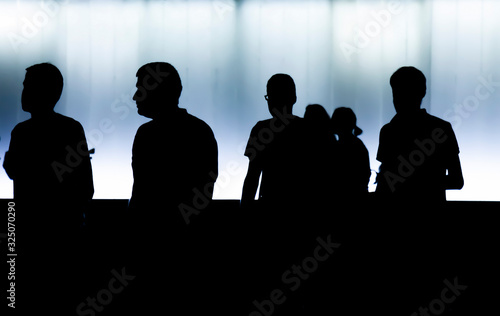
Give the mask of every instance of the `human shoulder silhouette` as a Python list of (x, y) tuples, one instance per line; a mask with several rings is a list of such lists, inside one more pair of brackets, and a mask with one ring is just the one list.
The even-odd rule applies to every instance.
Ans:
[(446, 200), (445, 190), (452, 189), (461, 189), (464, 182), (460, 164), (458, 143), (451, 124), (427, 113), (425, 109), (420, 108), (422, 100), (426, 93), (426, 79), (421, 71), (413, 67), (402, 67), (391, 76), (390, 83), (392, 88), (394, 106), (397, 113), (392, 120), (381, 129), (377, 159), (381, 162), (380, 171), (377, 177), (377, 194), (386, 198), (400, 200), (416, 200), (422, 203), (442, 202)]

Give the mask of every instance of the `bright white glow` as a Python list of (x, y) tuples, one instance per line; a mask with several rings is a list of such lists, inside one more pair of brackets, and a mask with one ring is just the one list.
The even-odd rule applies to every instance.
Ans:
[[(142, 64), (153, 61), (169, 61), (179, 70), (184, 88), (179, 105), (207, 122), (213, 129), (219, 145), (219, 179), (215, 187), (215, 197), (221, 199), (239, 199), (248, 163), (243, 151), (252, 126), (258, 121), (270, 117), (264, 98), (266, 82), (273, 73), (289, 73), (296, 80), (298, 99), (294, 112), (301, 116), (309, 103), (322, 103), (330, 114), (339, 106), (352, 106), (358, 117), (358, 124), (365, 132), (360, 136), (369, 150), (372, 169), (379, 170), (376, 155), (380, 128), (395, 115), (388, 78), (401, 65), (413, 65), (421, 69), (428, 78), (428, 93), (422, 104), (429, 112), (452, 123), (459, 142), (465, 181), (465, 189), (448, 193), (448, 200), (500, 200), (500, 191), (496, 182), (500, 175), (498, 164), (500, 131), (500, 71), (498, 65), (500, 46), (498, 39), (500, 3), (492, 0), (418, 1), (222, 1), (1, 1), (0, 9), (0, 154), (7, 150), (12, 127), (30, 116), (20, 110), (20, 97), (25, 67), (48, 60), (58, 66), (65, 77), (65, 89), (56, 110), (80, 121), (85, 128), (89, 144), (96, 152), (92, 159), (96, 198), (129, 198), (133, 181), (130, 164), (132, 143), (137, 128), (148, 120), (137, 115), (132, 96), (135, 84), (135, 72)], [(0, 174), (0, 197), (12, 197), (12, 183), (2, 170)], [(369, 187), (374, 190), (374, 173)]]

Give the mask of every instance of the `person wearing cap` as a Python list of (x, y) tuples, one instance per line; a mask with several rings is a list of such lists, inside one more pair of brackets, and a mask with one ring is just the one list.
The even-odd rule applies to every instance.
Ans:
[(356, 124), (357, 119), (355, 114), (351, 108), (343, 107), (338, 107), (333, 114), (331, 120), (333, 131), (338, 136), (337, 149), (337, 165), (335, 169), (337, 170), (337, 178), (336, 180), (339, 192), (338, 196), (354, 199), (367, 196), (368, 191), (368, 185), (371, 173), (369, 159), (369, 153), (363, 142), (358, 137), (363, 132)]

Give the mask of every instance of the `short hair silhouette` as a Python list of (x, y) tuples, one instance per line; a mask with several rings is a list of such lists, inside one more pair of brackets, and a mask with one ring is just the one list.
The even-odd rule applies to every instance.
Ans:
[(311, 104), (307, 106), (304, 114), (304, 118), (308, 120), (313, 120), (317, 122), (326, 123), (330, 120), (330, 118), (327, 112), (324, 107), (318, 104)]
[(279, 102), (281, 105), (289, 107), (296, 103), (296, 89), (294, 81), (292, 77), (286, 74), (279, 73), (274, 75), (268, 80), (267, 85), (267, 94), (270, 100)]
[(344, 107), (340, 107), (335, 109), (331, 119), (331, 122), (335, 133), (340, 132), (338, 131), (351, 132), (354, 130), (353, 135), (357, 136), (361, 135), (363, 131), (356, 125), (357, 119), (355, 114), (351, 108)]
[(136, 77), (141, 78), (145, 78), (146, 76), (150, 76), (158, 82), (158, 86), (152, 89), (161, 91), (177, 99), (181, 96), (182, 86), (181, 80), (179, 74), (175, 68), (170, 63), (162, 62), (151, 62), (140, 67), (136, 73)]
[(390, 84), (392, 88), (395, 108), (398, 113), (405, 113), (409, 111), (420, 109), (421, 102), (426, 93), (426, 79), (423, 73), (415, 67), (410, 66), (406, 66), (398, 69), (390, 78)]
[(139, 114), (148, 117), (153, 117), (164, 108), (172, 107), (177, 108), (182, 89), (182, 83), (178, 72), (171, 64), (164, 62), (153, 62), (144, 65), (139, 68), (136, 74), (137, 80), (137, 91), (134, 95), (133, 99), (137, 102)]
[(23, 110), (28, 112), (53, 110), (53, 109), (60, 98), (63, 88), (63, 76), (57, 67), (49, 63), (39, 63), (26, 68), (27, 73), (24, 82), (24, 88), (22, 96), (22, 100)]

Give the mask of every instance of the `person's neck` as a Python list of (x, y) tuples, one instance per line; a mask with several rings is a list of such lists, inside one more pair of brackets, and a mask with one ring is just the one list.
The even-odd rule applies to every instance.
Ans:
[(153, 119), (159, 119), (168, 118), (173, 116), (179, 113), (180, 107), (179, 109), (178, 105), (174, 105), (176, 106), (168, 106), (163, 108), (159, 111), (158, 112)]
[(282, 116), (288, 116), (293, 115), (293, 112), (291, 107), (287, 107), (286, 106), (282, 107), (277, 107), (271, 110), (272, 113), (271, 113), (273, 117), (277, 116), (278, 114)]
[(397, 113), (398, 116), (405, 119), (411, 119), (417, 117), (422, 111), (421, 107), (416, 109), (412, 109), (407, 111), (402, 111)]
[(39, 119), (43, 119), (51, 116), (55, 114), (56, 112), (52, 110), (48, 111), (38, 112), (31, 112), (31, 118), (34, 119), (38, 120)]

